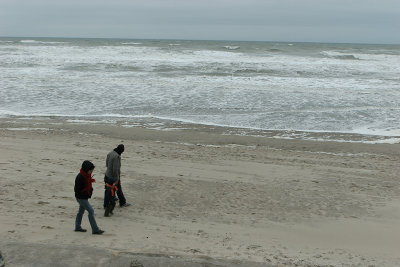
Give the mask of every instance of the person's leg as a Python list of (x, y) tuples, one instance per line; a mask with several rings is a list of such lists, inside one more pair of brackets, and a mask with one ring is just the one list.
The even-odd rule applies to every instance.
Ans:
[(105, 201), (104, 199), (105, 206), (105, 210), (104, 215), (105, 217), (109, 217), (111, 215), (109, 215), (111, 211), (111, 190), (110, 188), (106, 188), (105, 193)]
[(106, 176), (104, 176), (104, 181), (105, 185), (104, 189), (105, 188), (104, 199), (104, 203), (103, 205), (104, 209), (106, 208), (107, 204), (106, 193), (107, 195), (107, 188), (106, 184), (107, 184), (109, 178)]
[(121, 184), (120, 180), (119, 183), (117, 185), (118, 188), (117, 195), (119, 199), (119, 204), (120, 206), (124, 206), (126, 204), (126, 200), (123, 193), (121, 185)]
[(75, 225), (75, 231), (78, 231), (82, 229), (81, 225), (82, 219), (85, 209), (80, 203), (80, 202), (77, 198), (77, 202), (79, 203), (79, 208), (78, 212), (76, 216)]
[(113, 211), (115, 207), (116, 204), (115, 201), (112, 203), (111, 204), (110, 214), (113, 215)]
[(111, 206), (110, 214), (113, 215), (113, 211), (116, 205), (116, 201), (118, 200), (116, 196), (114, 195), (115, 196), (111, 196), (111, 202), (110, 200)]
[(92, 207), (87, 199), (77, 199), (80, 204), (83, 208), (84, 210), (88, 211), (88, 216), (89, 220), (92, 230), (93, 233), (97, 232), (100, 230), (98, 226), (97, 225), (94, 215), (94, 211), (93, 207)]
[(105, 186), (104, 200), (103, 207), (106, 208), (107, 204), (107, 187)]

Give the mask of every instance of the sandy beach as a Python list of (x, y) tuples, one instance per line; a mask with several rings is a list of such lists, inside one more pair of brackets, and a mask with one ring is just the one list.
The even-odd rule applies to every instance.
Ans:
[[(400, 164), (400, 144), (372, 144), (275, 138), (271, 136), (239, 136), (227, 128), (195, 125), (191, 128), (163, 130), (70, 120), (59, 118), (0, 118), (0, 250), (7, 266), (30, 266), (30, 262), (39, 265), (52, 266), (49, 262), (57, 251), (67, 251), (58, 266), (126, 266), (130, 255), (137, 256), (144, 266), (186, 266), (182, 262), (192, 262), (193, 266), (204, 260), (211, 266), (308, 266), (400, 266)], [(74, 232), (74, 222), (78, 206), (73, 193), (74, 180), (82, 162), (87, 159), (96, 164), (94, 194), (90, 201), (95, 210), (97, 224), (106, 232), (101, 236)], [(103, 207), (105, 156), (119, 143), (125, 144), (125, 152), (122, 156), (122, 186), (130, 207), (116, 209), (112, 218), (103, 217)], [(157, 255), (170, 261), (176, 259), (176, 264), (146, 261), (146, 255)], [(83, 220), (83, 228), (91, 229), (86, 214)], [(71, 263), (70, 254), (78, 249), (76, 256)], [(88, 258), (94, 265), (87, 265)]]

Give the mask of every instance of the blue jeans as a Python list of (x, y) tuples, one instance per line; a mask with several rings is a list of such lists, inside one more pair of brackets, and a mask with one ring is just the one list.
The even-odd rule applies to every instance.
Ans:
[(81, 229), (81, 224), (83, 215), (86, 209), (87, 212), (88, 210), (88, 216), (89, 220), (92, 230), (92, 232), (95, 232), (99, 230), (99, 228), (97, 225), (94, 215), (94, 210), (92, 206), (90, 204), (88, 200), (89, 199), (80, 199), (76, 198), (76, 199), (79, 204), (79, 210), (76, 217), (75, 226), (75, 230)]

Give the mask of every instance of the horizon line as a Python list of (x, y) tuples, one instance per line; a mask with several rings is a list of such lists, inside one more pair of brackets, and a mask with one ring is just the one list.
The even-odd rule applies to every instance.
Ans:
[(226, 42), (257, 42), (262, 43), (260, 42), (269, 43), (305, 43), (328, 44), (344, 44), (367, 45), (400, 45), (400, 43), (378, 43), (356, 42), (343, 42), (337, 41), (339, 42), (309, 41), (294, 41), (264, 40), (239, 40), (217, 39), (196, 39), (174, 38), (176, 39), (170, 38), (143, 38), (109, 37), (74, 37), (50, 36), (52, 37), (46, 36), (0, 36), (0, 38), (38, 38), (42, 39), (46, 38), (51, 39), (86, 39), (109, 40), (132, 40), (155, 41), (203, 41)]

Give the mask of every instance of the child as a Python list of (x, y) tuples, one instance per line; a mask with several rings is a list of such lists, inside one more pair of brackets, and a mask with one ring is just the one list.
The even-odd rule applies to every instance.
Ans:
[(106, 176), (104, 177), (105, 185), (105, 201), (104, 199), (105, 207), (105, 211), (104, 216), (106, 217), (110, 217), (110, 214), (113, 215), (113, 211), (115, 207), (117, 198), (116, 195), (118, 188), (116, 185), (117, 183), (116, 179), (114, 179)]
[(79, 209), (76, 217), (75, 226), (75, 232), (86, 232), (87, 230), (81, 227), (82, 218), (85, 211), (88, 211), (88, 216), (89, 220), (92, 230), (92, 234), (100, 235), (105, 232), (100, 229), (97, 225), (94, 215), (94, 210), (87, 199), (91, 198), (93, 192), (92, 183), (97, 182), (92, 177), (92, 173), (95, 167), (92, 162), (86, 160), (82, 163), (82, 167), (79, 173), (76, 177), (74, 190), (76, 199), (79, 204)]

